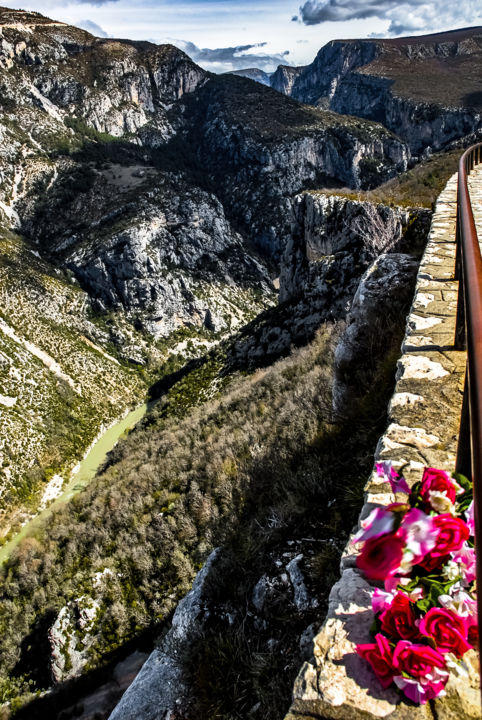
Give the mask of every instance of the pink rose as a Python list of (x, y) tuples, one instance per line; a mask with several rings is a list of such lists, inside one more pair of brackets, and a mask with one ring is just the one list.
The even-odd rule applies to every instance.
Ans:
[(394, 681), (397, 686), (406, 696), (410, 700), (418, 705), (423, 704), (430, 700), (437, 698), (444, 690), (448, 677), (448, 672), (437, 671), (436, 675), (436, 679), (428, 680), (410, 678), (406, 676), (395, 676)]
[(375, 588), (372, 594), (372, 608), (375, 615), (385, 610), (390, 606), (392, 601), (393, 601), (394, 595), (393, 593), (383, 591), (378, 588)]
[(379, 477), (383, 477), (386, 482), (390, 484), (393, 493), (403, 493), (410, 494), (411, 491), (404, 477), (399, 475), (393, 468), (390, 461), (384, 461), (386, 462), (376, 463), (376, 470)]
[(449, 513), (434, 516), (433, 521), (437, 534), (435, 547), (431, 550), (419, 564), (429, 571), (439, 567), (447, 561), (449, 553), (460, 550), (464, 543), (469, 537), (469, 530), (465, 522), (460, 518), (454, 517)]
[(436, 697), (442, 692), (449, 677), (446, 667), (444, 657), (438, 652), (427, 645), (413, 644), (408, 641), (400, 640), (393, 653), (393, 665), (395, 669), (394, 683), (404, 692), (408, 698), (417, 703), (424, 703)]
[(470, 547), (467, 543), (464, 543), (460, 549), (452, 553), (452, 560), (459, 566), (461, 574), (465, 582), (469, 585), (476, 579), (476, 560), (475, 549)]
[(436, 544), (436, 539), (438, 535), (438, 528), (434, 522), (434, 518), (428, 515), (419, 509), (413, 508), (404, 516), (401, 527), (405, 534), (407, 547), (413, 554), (415, 558), (414, 561), (416, 563), (432, 550)]
[(473, 499), (469, 506), (465, 512), (467, 525), (469, 528), (470, 536), (474, 536), (475, 532), (474, 508), (474, 504)]
[(388, 688), (392, 682), (394, 673), (392, 658), (392, 653), (388, 639), (379, 632), (375, 637), (375, 644), (369, 644), (357, 645), (356, 652), (363, 658), (369, 662), (375, 674), (379, 680), (383, 688)]
[(359, 556), (357, 558), (357, 565), (365, 574), (368, 578), (383, 580), (392, 575), (396, 574), (402, 560), (403, 550), (405, 546), (405, 542), (402, 536), (398, 532), (393, 534), (386, 534), (366, 541)]
[(448, 473), (442, 470), (438, 470), (434, 468), (425, 468), (419, 493), (421, 497), (427, 505), (431, 506), (430, 494), (432, 491), (444, 493), (449, 500), (454, 503), (456, 498), (457, 486), (454, 480), (450, 477)]
[(391, 604), (380, 616), (381, 626), (382, 631), (391, 637), (409, 640), (420, 638), (420, 634), (415, 623), (417, 618), (414, 609), (414, 605), (404, 593), (398, 592)]
[(467, 640), (468, 629), (466, 620), (447, 608), (431, 608), (422, 619), (419, 625), (420, 633), (434, 640), (440, 653), (452, 653), (458, 657), (461, 658), (471, 647)]

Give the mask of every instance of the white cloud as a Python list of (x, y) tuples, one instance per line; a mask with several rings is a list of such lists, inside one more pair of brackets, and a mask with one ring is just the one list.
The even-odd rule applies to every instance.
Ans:
[(260, 53), (258, 49), (266, 47), (267, 42), (230, 47), (212, 49), (206, 48), (201, 49), (191, 42), (172, 40), (173, 44), (185, 51), (194, 61), (206, 69), (216, 72), (224, 72), (255, 67), (268, 72), (274, 71), (279, 64), (290, 64), (288, 60), (289, 51), (285, 51), (281, 54)]
[(403, 0), (399, 2), (395, 0), (307, 0), (300, 8), (299, 20), (306, 25), (317, 25), (327, 23), (344, 23), (351, 20), (361, 20), (372, 18), (379, 20), (388, 21), (388, 34), (393, 35), (424, 32), (432, 32), (477, 24), (482, 18), (482, 7), (479, 0), (459, 0), (455, 3), (442, 3), (437, 1), (417, 0)]
[(109, 37), (108, 33), (100, 26), (96, 23), (90, 20), (86, 19), (87, 20), (82, 20), (75, 23), (77, 27), (81, 28), (92, 34), (97, 37), (102, 37), (106, 38)]

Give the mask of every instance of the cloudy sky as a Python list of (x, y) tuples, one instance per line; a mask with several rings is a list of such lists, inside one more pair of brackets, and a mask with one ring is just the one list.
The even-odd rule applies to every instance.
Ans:
[(279, 64), (303, 65), (311, 62), (321, 46), (331, 39), (427, 33), (482, 24), (482, 0), (457, 0), (453, 2), (436, 0), (315, 0), (277, 0), (1, 0), (0, 5), (36, 10), (50, 17), (83, 27), (96, 35), (150, 40), (157, 43), (171, 42), (182, 48), (203, 67), (216, 72), (251, 67), (272, 71)]

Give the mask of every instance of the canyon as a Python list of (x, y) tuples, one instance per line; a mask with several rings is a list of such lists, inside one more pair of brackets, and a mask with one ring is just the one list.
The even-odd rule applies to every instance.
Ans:
[[(259, 667), (260, 705), (252, 686), (232, 702), (249, 717), (281, 717), (281, 703), (287, 712), (292, 683), (323, 614), (341, 551), (361, 504), (361, 495), (393, 385), (394, 369), (435, 200), (460, 149), (482, 135), (481, 83), (482, 29), (475, 28), (419, 38), (331, 42), (322, 49), (313, 63), (303, 68), (280, 67), (269, 79), (256, 73), (212, 75), (174, 46), (100, 37), (33, 13), (0, 8), (0, 531), (5, 544), (72, 480), (74, 468), (100, 433), (146, 399), (157, 400), (140, 423), (114, 447), (87, 488), (51, 512), (6, 558), (1, 570), (0, 649), (1, 692), (20, 718), (109, 715), (113, 700), (88, 714), (85, 698), (132, 652), (152, 650), (152, 636), (163, 638), (147, 668), (162, 664), (168, 678), (182, 674), (178, 696), (166, 698), (165, 712), (192, 714), (225, 707), (201, 669), (253, 642)], [(195, 583), (207, 596), (185, 596), (208, 557), (208, 570)], [(134, 685), (126, 701), (137, 716)], [(283, 655), (290, 670), (280, 679)], [(243, 602), (249, 604), (249, 620), (243, 620)], [(430, 93), (420, 88), (429, 75)]]

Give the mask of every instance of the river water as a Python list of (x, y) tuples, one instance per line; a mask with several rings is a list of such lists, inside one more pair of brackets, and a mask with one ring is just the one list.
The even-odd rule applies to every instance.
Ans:
[(19, 532), (0, 549), (0, 565), (4, 563), (21, 540), (36, 531), (51, 514), (54, 509), (68, 501), (89, 484), (95, 475), (98, 469), (105, 462), (107, 455), (113, 448), (121, 436), (136, 425), (142, 418), (148, 410), (148, 404), (143, 404), (132, 411), (117, 423), (108, 428), (93, 445), (90, 450), (81, 462), (78, 471), (72, 475), (63, 488), (62, 494), (31, 520), (25, 524)]

